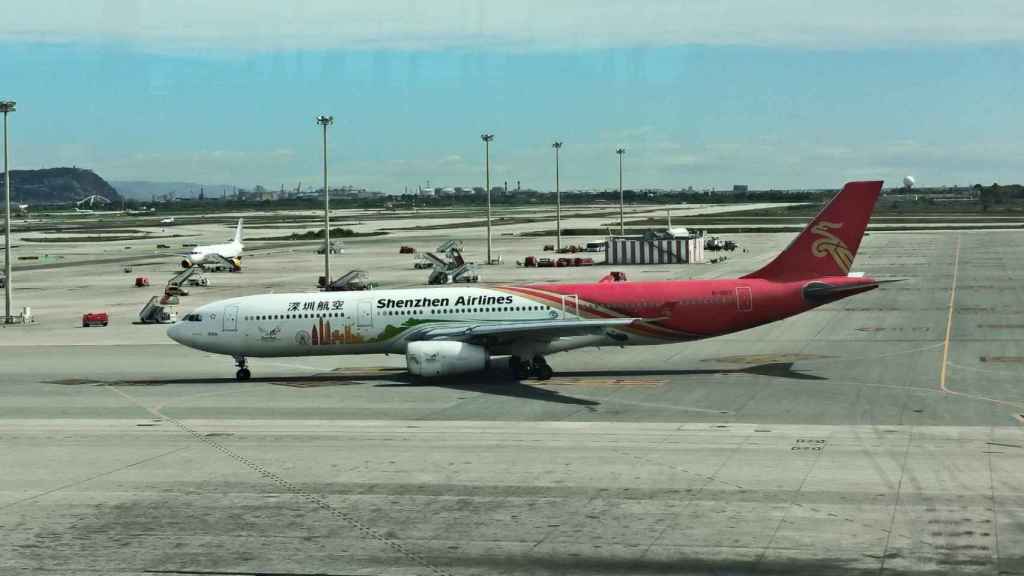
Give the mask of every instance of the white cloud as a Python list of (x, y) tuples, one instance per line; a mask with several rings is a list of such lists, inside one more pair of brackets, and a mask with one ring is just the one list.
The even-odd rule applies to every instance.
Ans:
[(686, 44), (791, 46), (828, 49), (894, 45), (1011, 42), (1024, 40), (1024, 3), (1017, 0), (924, 0), (837, 2), (814, 0), (703, 0), (672, 1), (584, 0), (495, 2), (462, 0), (344, 2), (331, 0), (284, 2), (277, 0), (164, 1), (160, 0), (44, 0), (6, 4), (0, 27), (0, 38), (8, 41), (125, 43), (146, 51), (220, 51), (239, 52), (343, 48), (360, 49), (435, 50), (439, 49), (568, 50), (631, 46), (658, 46)]

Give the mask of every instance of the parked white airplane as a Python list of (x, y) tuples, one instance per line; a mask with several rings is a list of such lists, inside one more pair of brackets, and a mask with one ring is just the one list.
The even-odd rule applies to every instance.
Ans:
[(175, 219), (174, 217), (171, 217), (167, 218), (161, 219), (159, 223), (162, 225), (171, 225), (175, 224)]
[(244, 247), (242, 241), (242, 232), (243, 220), (239, 219), (233, 240), (227, 243), (194, 247), (190, 252), (178, 254), (183, 257), (181, 264), (184, 269), (196, 265), (218, 261), (225, 261), (232, 262), (236, 266), (240, 266), (239, 261)]

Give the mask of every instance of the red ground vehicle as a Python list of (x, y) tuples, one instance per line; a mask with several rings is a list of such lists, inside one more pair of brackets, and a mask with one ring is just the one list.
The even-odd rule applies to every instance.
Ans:
[(107, 312), (92, 312), (83, 314), (82, 319), (82, 327), (97, 326), (107, 326), (109, 322), (109, 317)]
[(537, 260), (537, 267), (554, 267), (555, 265), (554, 261), (549, 258), (541, 258)]
[(416, 253), (416, 249), (413, 247), (404, 245), (400, 247), (399, 253), (402, 254), (409, 254)]
[(574, 260), (574, 266), (591, 266), (595, 264), (592, 258), (576, 257)]
[(538, 267), (537, 259), (535, 256), (527, 256), (524, 261), (524, 267)]
[(574, 262), (572, 258), (563, 257), (557, 259), (555, 263), (555, 267), (566, 267), (573, 266)]
[(134, 284), (135, 287), (146, 287), (150, 286), (150, 281), (148, 277), (144, 276), (139, 276), (141, 277), (136, 277)]

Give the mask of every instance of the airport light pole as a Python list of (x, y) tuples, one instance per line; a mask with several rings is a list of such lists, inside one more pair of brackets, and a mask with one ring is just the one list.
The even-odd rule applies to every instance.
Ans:
[(325, 260), (324, 264), (325, 288), (332, 280), (330, 268), (330, 229), (329, 200), (327, 148), (327, 129), (333, 122), (333, 116), (320, 115), (316, 120), (318, 124), (322, 126), (323, 134), (323, 175), (324, 197), (324, 213), (325, 237), (324, 252)]
[(10, 173), (8, 163), (8, 139), (7, 118), (9, 113), (15, 111), (15, 101), (0, 101), (0, 111), (4, 115), (3, 129), (5, 208), (5, 284), (5, 312), (4, 323), (13, 323), (13, 317), (11, 312), (12, 296), (11, 216)]
[(623, 179), (622, 172), (623, 160), (623, 156), (626, 152), (625, 148), (618, 148), (616, 152), (619, 162), (619, 184), (620, 206), (620, 235), (624, 235), (624, 210)]
[(561, 236), (560, 227), (560, 193), (559, 170), (559, 152), (562, 145), (562, 141), (555, 141), (552, 145), (555, 152), (555, 165), (556, 171), (555, 176), (556, 198), (556, 252), (560, 250), (560, 240)]
[(491, 264), (492, 260), (491, 254), (492, 240), (492, 232), (491, 228), (492, 218), (492, 208), (489, 163), (489, 145), (495, 135), (486, 133), (481, 135), (481, 137), (485, 144), (485, 180), (487, 204), (487, 225), (486, 229), (487, 239), (487, 264)]

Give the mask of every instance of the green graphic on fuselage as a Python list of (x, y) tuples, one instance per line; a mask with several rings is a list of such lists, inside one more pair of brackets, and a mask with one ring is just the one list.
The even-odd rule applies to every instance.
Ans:
[(443, 321), (435, 320), (421, 320), (414, 318), (409, 318), (399, 326), (388, 324), (377, 336), (367, 339), (366, 342), (371, 343), (381, 343), (396, 337), (409, 329), (420, 325), (434, 323)]

